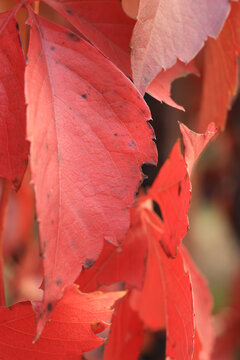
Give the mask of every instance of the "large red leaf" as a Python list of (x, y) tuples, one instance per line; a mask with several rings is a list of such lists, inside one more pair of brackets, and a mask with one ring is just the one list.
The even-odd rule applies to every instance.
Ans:
[(111, 328), (109, 338), (105, 349), (104, 356), (104, 360), (134, 360), (138, 359), (143, 340), (143, 324), (138, 315), (136, 311), (132, 310), (129, 303), (129, 296), (127, 296), (122, 300), (120, 300), (113, 316)]
[(230, 107), (232, 97), (236, 94), (237, 88), (237, 71), (238, 67), (237, 62), (237, 56), (240, 55), (240, 30), (239, 26), (240, 16), (240, 2), (231, 2), (231, 12), (219, 36), (216, 40), (210, 38), (207, 42), (203, 53), (204, 57), (203, 72), (203, 88), (202, 93), (198, 127), (198, 131), (202, 131), (206, 128), (208, 123), (213, 121), (223, 129), (225, 125), (227, 112)]
[(192, 293), (189, 276), (185, 271), (180, 252), (174, 259), (168, 257), (159, 243), (156, 228), (159, 228), (159, 233), (161, 233), (161, 228), (158, 217), (151, 211), (145, 212), (146, 216), (143, 226), (148, 227), (148, 255), (144, 285), (142, 291), (134, 290), (131, 300), (131, 306), (138, 312), (146, 327), (156, 331), (166, 327), (167, 337), (166, 356), (174, 360), (191, 359), (193, 348), (194, 325), (193, 316), (193, 306)]
[[(194, 347), (194, 353), (198, 351), (200, 352), (199, 359), (205, 360), (209, 360), (211, 357), (214, 339), (214, 334), (212, 320), (211, 316), (212, 304), (212, 300), (210, 292), (206, 281), (199, 271), (196, 267), (190, 256), (185, 248), (182, 245), (179, 250), (183, 258), (186, 269), (190, 275), (190, 279), (193, 292), (193, 300), (195, 317), (196, 325), (196, 329), (198, 336), (197, 342), (201, 342), (200, 351), (198, 349), (199, 343), (195, 350), (195, 345)], [(196, 355), (196, 359), (198, 358)]]
[(228, 0), (204, 0), (170, 0), (166, 1), (162, 0), (153, 0), (150, 2), (147, 0), (141, 0), (138, 15), (138, 20), (135, 26), (131, 43), (132, 49), (132, 69), (134, 82), (139, 89), (141, 93), (144, 93), (148, 85), (162, 69), (167, 69), (174, 65), (178, 59), (186, 63), (190, 61), (199, 52), (208, 36), (215, 37), (217, 36), (229, 12), (230, 5)]
[(148, 108), (129, 80), (100, 53), (89, 44), (74, 34), (39, 17), (32, 15), (33, 20), (28, 58), (29, 62), (27, 69), (28, 135), (31, 142), (31, 160), (33, 179), (36, 190), (37, 213), (40, 224), (41, 247), (44, 258), (45, 296), (45, 311), (49, 302), (54, 303), (61, 297), (63, 287), (72, 283), (79, 273), (83, 264), (88, 264), (96, 259), (102, 249), (104, 237), (114, 244), (123, 237), (129, 225), (129, 206), (134, 202), (134, 194), (141, 179), (140, 165), (146, 161), (156, 161), (156, 151), (151, 138), (152, 133), (146, 122), (150, 116)]
[(135, 22), (127, 16), (122, 9), (120, 0), (87, 0), (83, 1), (73, 0), (43, 0), (62, 15), (77, 29), (100, 50), (127, 75), (131, 75), (130, 60), (130, 47), (129, 45), (133, 28)]
[(0, 77), (0, 176), (6, 178), (12, 183), (16, 191), (20, 186), (26, 168), (29, 148), (29, 144), (26, 140), (26, 111), (24, 93), (24, 79), (25, 61), (19, 38), (19, 32), (14, 14), (15, 10), (0, 14), (0, 66), (1, 70)]
[(70, 287), (65, 293), (63, 298), (55, 308), (51, 317), (51, 321), (47, 323), (41, 338), (34, 344), (32, 343), (35, 333), (35, 318), (31, 303), (20, 303), (8, 309), (0, 308), (0, 334), (1, 340), (0, 344), (1, 360), (23, 360), (28, 358), (36, 360), (63, 360), (67, 359), (78, 360), (83, 352), (88, 351), (101, 345), (105, 341), (96, 335), (99, 331), (107, 326), (104, 322), (110, 318), (112, 312), (111, 307), (116, 300), (123, 295), (121, 292), (111, 293), (100, 293), (85, 294), (81, 293), (74, 287)]

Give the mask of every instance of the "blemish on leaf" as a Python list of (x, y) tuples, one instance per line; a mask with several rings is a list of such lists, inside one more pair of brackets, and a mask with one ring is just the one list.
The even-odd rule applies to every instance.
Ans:
[(50, 198), (50, 194), (48, 192), (47, 194), (47, 198), (49, 199)]
[(47, 305), (47, 309), (50, 313), (53, 309), (53, 307), (52, 303), (48, 303)]
[(118, 133), (114, 133), (114, 136), (118, 136)]
[(56, 285), (59, 286), (62, 284), (62, 280), (61, 279), (57, 279), (56, 281)]
[(181, 189), (181, 184), (179, 182), (178, 189), (178, 196), (180, 196), (182, 188)]
[(50, 48), (50, 50), (54, 51), (56, 48), (56, 47), (52, 45)]
[(72, 11), (70, 9), (66, 9), (66, 12), (71, 15), (73, 15)]
[(85, 93), (84, 93), (80, 96), (84, 99), (88, 98), (87, 97), (87, 94)]
[(51, 223), (52, 224), (54, 224), (54, 220), (52, 218)]
[(94, 265), (95, 261), (95, 260), (87, 258), (86, 259), (84, 265), (84, 267), (88, 269)]
[(128, 144), (129, 146), (134, 147), (136, 146), (136, 144), (132, 139)]
[(73, 33), (67, 33), (67, 35), (71, 40), (76, 41), (80, 41), (81, 40), (80, 37)]
[(45, 258), (45, 254), (41, 252), (39, 255), (43, 260)]
[(45, 144), (47, 151), (48, 149), (48, 143)]
[(21, 184), (19, 179), (18, 178), (14, 178), (13, 181), (12, 181), (15, 188), (17, 191), (19, 189), (20, 185)]
[(27, 166), (28, 164), (28, 159), (27, 157), (24, 161), (24, 165)]

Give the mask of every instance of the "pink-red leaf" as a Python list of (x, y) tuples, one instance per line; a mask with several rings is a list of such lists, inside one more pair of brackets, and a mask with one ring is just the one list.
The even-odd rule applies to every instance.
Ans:
[(112, 312), (111, 307), (116, 300), (123, 295), (121, 292), (111, 293), (100, 293), (84, 294), (79, 292), (76, 287), (70, 287), (66, 291), (62, 299), (55, 308), (52, 314), (51, 319), (46, 326), (41, 338), (34, 344), (32, 343), (35, 333), (35, 318), (31, 303), (20, 303), (8, 309), (0, 308), (0, 334), (1, 340), (0, 344), (1, 360), (23, 360), (27, 358), (38, 360), (63, 360), (67, 359), (78, 360), (83, 352), (88, 351), (101, 345), (105, 341), (96, 335), (96, 324), (100, 324), (110, 318)]
[(63, 16), (78, 30), (101, 51), (116, 65), (125, 73), (131, 77), (130, 58), (130, 47), (129, 45), (134, 25), (135, 22), (127, 16), (122, 9), (120, 0), (87, 0), (83, 1), (73, 0), (43, 0), (57, 11)]
[(104, 356), (104, 360), (134, 360), (138, 359), (143, 340), (143, 324), (138, 315), (135, 311), (131, 309), (129, 302), (129, 296), (126, 296), (124, 299), (119, 301), (113, 317), (109, 338), (105, 349)]
[(187, 66), (178, 60), (175, 65), (166, 71), (162, 70), (148, 86), (146, 91), (152, 96), (158, 100), (167, 104), (180, 110), (184, 110), (184, 108), (176, 103), (171, 97), (171, 84), (175, 79), (186, 75), (190, 73), (198, 73), (197, 69), (192, 61)]
[(199, 52), (208, 36), (216, 37), (221, 29), (230, 9), (230, 5), (228, 0), (196, 0), (153, 0), (150, 2), (147, 0), (141, 0), (138, 15), (138, 20), (135, 26), (131, 43), (132, 49), (132, 69), (134, 82), (139, 89), (141, 93), (144, 93), (148, 85), (162, 69), (167, 69), (174, 65), (178, 59), (186, 63), (193, 59), (195, 55)]
[(237, 60), (237, 56), (240, 55), (240, 29), (239, 25), (240, 13), (240, 2), (231, 2), (231, 12), (219, 36), (216, 40), (212, 39), (208, 40), (203, 51), (204, 60), (202, 73), (203, 77), (203, 88), (202, 93), (198, 127), (198, 131), (204, 131), (208, 124), (213, 121), (223, 129), (225, 126), (227, 112), (231, 105), (231, 99), (236, 94), (237, 88), (237, 71), (238, 67)]
[(14, 10), (0, 14), (0, 66), (1, 70), (0, 77), (0, 176), (9, 179), (16, 191), (20, 186), (26, 168), (29, 148), (29, 144), (26, 140), (26, 111), (24, 93), (24, 78), (25, 62), (22, 48), (20, 43), (16, 20), (14, 16)]
[(161, 240), (160, 240), (163, 247), (167, 254), (174, 257), (176, 255), (177, 247), (187, 232), (188, 228), (188, 219), (187, 215), (191, 196), (190, 192), (191, 188), (190, 180), (187, 172), (185, 160), (181, 153), (179, 141), (177, 142), (172, 150), (171, 154), (162, 167), (153, 185), (149, 191), (148, 196), (158, 204), (160, 208), (162, 217), (161, 228), (162, 226), (163, 234)]
[(207, 145), (212, 138), (218, 133), (218, 131), (214, 123), (210, 123), (205, 133), (203, 134), (199, 134), (194, 132), (189, 129), (183, 124), (181, 122), (180, 126), (180, 130), (182, 134), (184, 149), (184, 155), (189, 175), (191, 174), (193, 166), (198, 158), (204, 150)]
[[(182, 245), (179, 250), (183, 258), (186, 270), (190, 273), (190, 279), (192, 287), (193, 295), (193, 301), (196, 324), (196, 329), (198, 336), (197, 342), (198, 340), (201, 344), (200, 349), (199, 359), (204, 360), (208, 360), (211, 358), (211, 354), (213, 346), (214, 338), (214, 334), (212, 320), (211, 316), (212, 304), (212, 300), (210, 292), (207, 283), (205, 279), (200, 273), (196, 267), (186, 249)], [(194, 354), (198, 349), (194, 347)]]
[(79, 284), (82, 291), (87, 292), (96, 290), (100, 285), (107, 284), (111, 284), (115, 282), (122, 281), (133, 287), (142, 288), (143, 280), (145, 269), (145, 262), (147, 247), (146, 241), (143, 235), (143, 231), (141, 217), (145, 215), (137, 208), (132, 210), (132, 219), (131, 226), (124, 240), (117, 247), (107, 242), (105, 242), (103, 250), (96, 262), (90, 269), (85, 269), (80, 275), (77, 282)]
[(159, 219), (151, 210), (146, 213), (144, 226), (148, 226), (148, 255), (146, 273), (142, 291), (134, 290), (131, 300), (131, 306), (138, 312), (146, 327), (156, 331), (165, 328), (167, 332), (167, 337), (166, 356), (176, 360), (191, 359), (193, 348), (194, 325), (193, 320), (193, 307), (192, 292), (188, 273), (185, 272), (182, 258), (180, 253), (173, 259), (168, 257), (161, 247), (158, 240), (156, 228), (159, 228), (159, 233), (161, 233), (161, 226), (159, 226)]
[(115, 244), (123, 237), (129, 225), (129, 206), (134, 202), (134, 194), (141, 179), (140, 165), (146, 161), (156, 161), (156, 151), (151, 138), (152, 133), (146, 122), (150, 116), (148, 108), (129, 80), (99, 52), (88, 43), (76, 35), (33, 14), (33, 18), (27, 69), (28, 135), (31, 142), (31, 156), (32, 174), (36, 190), (37, 213), (40, 224), (41, 247), (44, 258), (45, 298), (44, 306), (45, 310), (48, 302), (55, 303), (61, 296), (63, 287), (74, 282), (84, 264), (94, 261), (100, 253), (104, 238)]

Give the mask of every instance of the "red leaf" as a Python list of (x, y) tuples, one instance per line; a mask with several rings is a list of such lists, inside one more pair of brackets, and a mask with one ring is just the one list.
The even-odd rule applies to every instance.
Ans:
[(239, 28), (240, 10), (240, 2), (231, 2), (232, 10), (219, 36), (216, 40), (212, 39), (208, 40), (204, 49), (203, 84), (200, 113), (199, 116), (198, 131), (203, 131), (209, 122), (213, 121), (223, 129), (225, 126), (227, 112), (231, 105), (231, 100), (237, 91), (237, 71), (238, 67), (237, 62), (237, 56), (240, 55), (240, 32)]
[(150, 84), (147, 88), (147, 92), (156, 99), (180, 110), (184, 110), (184, 108), (176, 103), (171, 97), (171, 84), (175, 79), (180, 77), (185, 76), (190, 73), (198, 73), (197, 69), (192, 61), (187, 66), (178, 60), (175, 65), (166, 71), (162, 70), (155, 78)]
[[(186, 249), (182, 245), (179, 250), (183, 258), (186, 269), (189, 273), (192, 287), (193, 295), (193, 300), (196, 323), (196, 328), (198, 335), (197, 343), (199, 341), (201, 345), (200, 353), (198, 358), (202, 360), (207, 360), (211, 358), (211, 354), (213, 346), (214, 338), (214, 334), (212, 320), (211, 315), (212, 305), (212, 300), (211, 295), (209, 291), (207, 283), (204, 277), (200, 273), (196, 267)], [(198, 344), (197, 348), (194, 347), (194, 353), (198, 350), (199, 344)]]
[(146, 122), (150, 117), (149, 110), (129, 80), (100, 53), (89, 44), (74, 34), (41, 18), (33, 17), (27, 70), (28, 133), (31, 144), (31, 161), (33, 178), (36, 188), (37, 213), (40, 225), (41, 248), (44, 255), (45, 295), (44, 308), (48, 302), (54, 303), (61, 297), (63, 288), (74, 282), (84, 263), (88, 264), (97, 258), (102, 248), (104, 238), (115, 243), (123, 237), (129, 225), (129, 206), (134, 202), (134, 194), (141, 179), (140, 165), (146, 161), (156, 161), (156, 151), (151, 138), (152, 133)]
[(10, 308), (10, 310), (2, 308), (0, 310), (0, 333), (1, 339), (0, 348), (2, 360), (22, 360), (29, 358), (36, 360), (63, 360), (67, 359), (78, 360), (83, 352), (88, 351), (103, 344), (104, 340), (95, 335), (94, 330), (94, 324), (108, 320), (112, 313), (111, 308), (113, 302), (123, 295), (122, 293), (100, 293), (84, 294), (79, 292), (75, 286), (67, 289), (62, 299), (55, 308), (51, 317), (51, 321), (47, 323), (41, 338), (34, 345), (32, 342), (35, 332), (35, 317), (30, 303), (20, 303)]
[(181, 122), (180, 126), (180, 130), (182, 134), (183, 141), (184, 147), (184, 154), (185, 160), (187, 164), (187, 168), (190, 176), (192, 169), (196, 161), (204, 150), (207, 145), (212, 138), (218, 133), (218, 131), (214, 123), (210, 123), (205, 133), (203, 134), (199, 134), (194, 132), (189, 129), (183, 124)]
[(139, 89), (141, 93), (144, 93), (148, 85), (162, 69), (167, 69), (173, 66), (178, 59), (185, 63), (189, 62), (199, 52), (208, 36), (216, 37), (221, 29), (230, 9), (230, 5), (228, 0), (217, 0), (213, 1), (209, 0), (203, 2), (202, 0), (171, 0), (167, 1), (157, 0), (151, 0), (151, 6), (148, 0), (141, 0), (138, 15), (138, 20), (135, 26), (131, 43), (132, 47), (132, 69), (134, 82)]
[(77, 282), (79, 284), (82, 291), (87, 292), (96, 290), (99, 286), (105, 284), (109, 285), (115, 282), (121, 281), (125, 282), (131, 286), (141, 288), (142, 286), (145, 268), (145, 262), (147, 247), (146, 241), (143, 235), (141, 216), (142, 216), (141, 210), (137, 209), (132, 209), (132, 224), (123, 242), (119, 245), (117, 247), (107, 242), (105, 242), (102, 252), (94, 265), (90, 269), (86, 269), (81, 273)]
[(191, 131), (184, 125), (180, 123), (180, 129), (182, 133), (184, 146), (184, 158), (181, 153), (179, 143), (176, 143), (169, 157), (163, 165), (148, 194), (148, 197), (155, 201), (160, 207), (162, 219), (161, 225), (163, 234), (160, 241), (162, 246), (166, 252), (168, 256), (175, 256), (177, 248), (183, 238), (186, 234), (188, 229), (188, 217), (187, 215), (189, 207), (191, 195), (191, 185), (188, 172), (190, 173), (194, 164), (208, 143), (217, 132), (216, 126), (212, 122), (209, 126), (205, 134), (198, 134)]
[(0, 98), (1, 102), (0, 113), (0, 176), (5, 178), (12, 182), (13, 187), (18, 191), (26, 168), (29, 148), (29, 144), (26, 140), (26, 126), (24, 90), (24, 78), (25, 62), (23, 53), (19, 39), (19, 34), (15, 17), (14, 16), (15, 10), (0, 14), (0, 46), (1, 50), (0, 57), (0, 66), (1, 70), (0, 77)]
[(126, 15), (122, 9), (120, 0), (89, 0), (81, 1), (75, 0), (71, 1), (67, 0), (42, 0), (52, 7), (62, 15), (78, 30), (100, 50), (116, 65), (125, 73), (131, 77), (130, 56), (130, 49), (129, 45), (133, 28), (135, 22)]
[(127, 296), (122, 300), (120, 300), (116, 309), (113, 316), (110, 332), (109, 338), (105, 349), (104, 356), (104, 360), (134, 360), (138, 359), (143, 340), (143, 326), (142, 322), (139, 318), (137, 312), (132, 310), (129, 304), (129, 296)]
[(167, 331), (167, 337), (166, 356), (176, 360), (191, 359), (193, 348), (193, 340), (194, 332), (192, 294), (189, 275), (185, 272), (180, 252), (174, 259), (168, 257), (161, 247), (156, 236), (157, 232), (154, 228), (158, 228), (161, 233), (161, 227), (157, 216), (151, 211), (146, 212), (145, 222), (143, 226), (148, 227), (148, 258), (145, 279), (143, 288), (141, 292), (134, 290), (131, 302), (133, 309), (138, 311), (140, 318), (144, 321), (144, 326), (155, 331), (166, 327)]
[(188, 219), (187, 215), (191, 196), (191, 186), (189, 177), (187, 172), (185, 160), (181, 154), (180, 149), (179, 142), (177, 142), (171, 152), (169, 159), (167, 159), (160, 171), (153, 185), (149, 191), (148, 196), (158, 204), (160, 208), (163, 220), (160, 225), (163, 233), (160, 242), (168, 256), (176, 256), (177, 247), (187, 232), (188, 228)]

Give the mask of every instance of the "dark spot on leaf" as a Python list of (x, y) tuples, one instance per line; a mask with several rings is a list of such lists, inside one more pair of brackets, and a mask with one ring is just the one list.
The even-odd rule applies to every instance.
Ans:
[(17, 22), (16, 23), (16, 28), (18, 32), (19, 30), (19, 26)]
[(43, 250), (47, 249), (46, 248), (46, 244), (47, 246), (46, 241), (43, 241), (42, 246)]
[(58, 64), (58, 62), (59, 61), (55, 60), (55, 64)]
[(118, 133), (114, 133), (114, 136), (118, 136)]
[(138, 95), (137, 94), (137, 99), (141, 100), (140, 99), (142, 98)]
[(129, 146), (134, 147), (136, 146), (136, 144), (132, 139), (128, 144)]
[(53, 52), (56, 48), (55, 47), (55, 46), (52, 45), (50, 48)]
[(85, 93), (81, 95), (83, 99), (86, 99), (87, 98), (87, 94)]
[(54, 220), (52, 218), (51, 223), (52, 224), (54, 224)]
[(28, 159), (27, 157), (24, 161), (24, 165), (27, 166), (28, 164)]
[(47, 198), (49, 199), (50, 198), (50, 194), (48, 192), (47, 194)]
[(26, 59), (26, 63), (28, 63), (28, 56), (26, 56), (25, 61)]
[(123, 106), (124, 105), (120, 104), (120, 108), (123, 108)]
[(59, 280), (56, 280), (56, 285), (59, 286), (62, 284), (62, 280), (61, 279), (57, 279)]
[(18, 191), (20, 187), (21, 183), (19, 179), (18, 178), (14, 178), (12, 182), (13, 182), (14, 187), (16, 191)]
[(48, 149), (48, 143), (45, 144), (47, 151)]
[(60, 43), (63, 45), (66, 43), (63, 41)]
[(157, 202), (153, 201), (153, 209), (158, 216), (159, 216), (162, 221), (164, 221), (162, 213), (160, 207)]
[(80, 37), (73, 33), (67, 33), (67, 35), (71, 40), (76, 41), (80, 41), (81, 40)]
[(72, 108), (73, 107), (69, 106), (69, 110), (72, 110)]
[(180, 196), (182, 188), (181, 189), (181, 184), (179, 182), (178, 189), (178, 196)]
[(66, 12), (71, 15), (73, 15), (72, 11), (70, 9), (66, 9)]
[(47, 305), (47, 309), (50, 313), (53, 309), (52, 303), (48, 303)]
[(84, 267), (88, 269), (94, 265), (95, 261), (95, 260), (87, 258), (86, 259), (84, 265)]
[(39, 255), (41, 258), (45, 258), (45, 257), (44, 253), (40, 253)]

